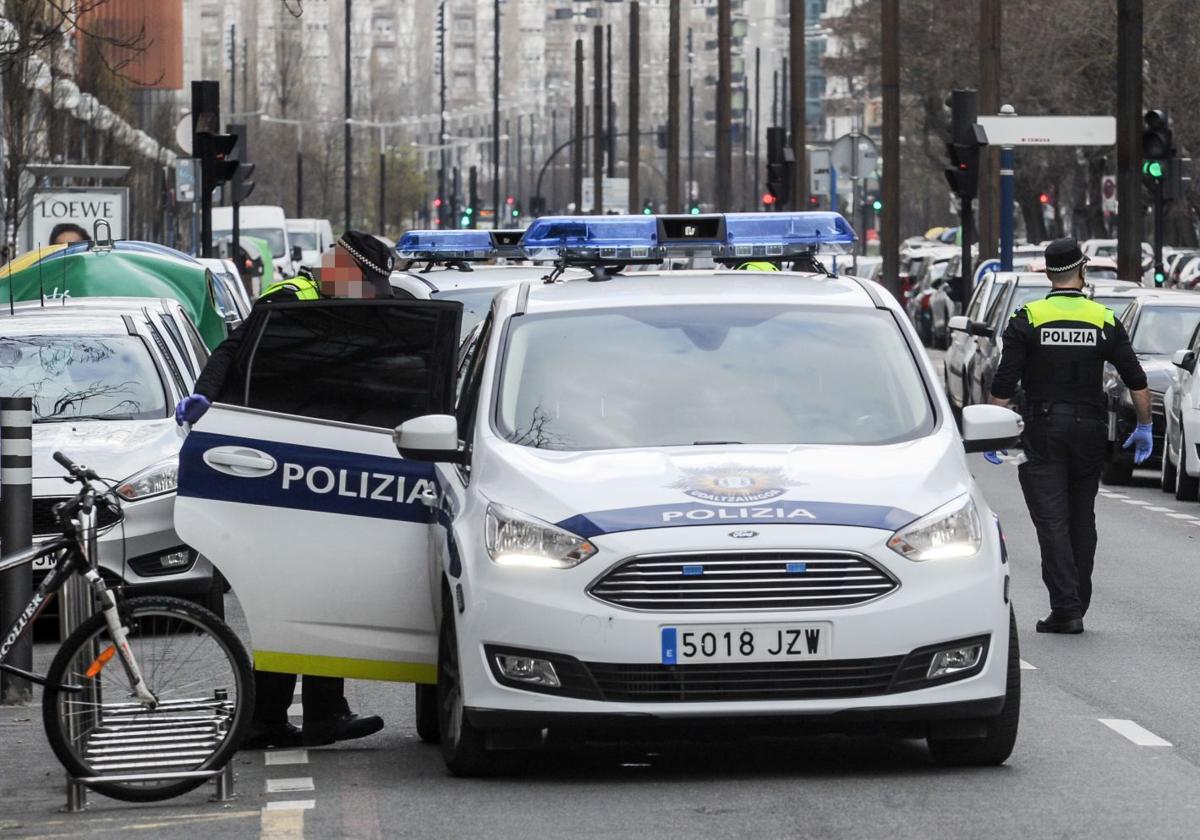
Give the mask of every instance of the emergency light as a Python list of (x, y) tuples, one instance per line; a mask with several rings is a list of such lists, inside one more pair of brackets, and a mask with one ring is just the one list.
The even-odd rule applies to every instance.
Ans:
[(441, 261), (445, 260), (462, 261), (491, 259), (498, 255), (488, 230), (414, 230), (404, 234), (396, 247), (400, 259)]
[(662, 257), (658, 236), (658, 221), (654, 216), (637, 215), (613, 216), (553, 216), (536, 219), (525, 232), (521, 244), (529, 259), (559, 261), (579, 265), (658, 263)]
[(718, 259), (733, 260), (784, 258), (808, 254), (832, 248), (839, 251), (855, 242), (857, 236), (848, 221), (838, 213), (829, 211), (811, 211), (807, 212), (761, 213), (725, 213), (725, 243)]

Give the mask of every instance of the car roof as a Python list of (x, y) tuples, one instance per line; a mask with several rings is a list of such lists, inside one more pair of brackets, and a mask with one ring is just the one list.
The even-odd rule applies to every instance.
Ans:
[(12, 315), (6, 310), (0, 313), (1, 333), (7, 336), (18, 335), (50, 335), (54, 334), (77, 335), (128, 335), (129, 330), (123, 316), (140, 313), (111, 310), (78, 309), (49, 307), (22, 310), (18, 307)]
[[(875, 284), (860, 279), (793, 272), (751, 272), (720, 269), (639, 273), (615, 276), (600, 282), (581, 280), (550, 284), (530, 284), (526, 307), (528, 313), (644, 306), (767, 304), (787, 304), (875, 308), (885, 293)], [(519, 294), (514, 289), (501, 293), (507, 297)]]
[(1138, 302), (1143, 306), (1189, 307), (1200, 308), (1200, 296), (1192, 292), (1177, 290), (1156, 289), (1139, 296)]
[[(541, 281), (553, 271), (551, 266), (526, 264), (506, 265), (477, 265), (469, 272), (438, 266), (425, 273), (416, 268), (393, 272), (392, 279), (400, 275), (414, 279), (426, 286), (432, 292), (442, 292), (454, 289), (480, 289), (495, 288), (527, 281)], [(585, 279), (591, 275), (582, 269), (567, 269), (566, 276), (570, 279)]]
[(996, 282), (1012, 283), (1015, 279), (1016, 285), (1023, 286), (1041, 286), (1050, 287), (1050, 282), (1043, 273), (1017, 271), (1005, 272), (1001, 272), (995, 272), (995, 276)]

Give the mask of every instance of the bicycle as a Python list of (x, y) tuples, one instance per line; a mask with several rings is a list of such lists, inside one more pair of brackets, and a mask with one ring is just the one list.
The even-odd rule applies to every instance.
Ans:
[[(107, 586), (89, 549), (81, 518), (100, 505), (114, 514), (116, 528), (123, 516), (115, 490), (95, 473), (56, 451), (53, 459), (69, 472), (68, 483), (80, 483), (78, 494), (53, 509), (62, 535), (41, 545), (0, 557), (0, 572), (53, 555), (55, 563), (0, 643), (0, 669), (43, 686), (43, 723), (52, 749), (69, 774), (101, 794), (125, 801), (155, 801), (174, 797), (199, 786), (232, 758), (249, 726), (255, 696), (252, 668), (246, 649), (228, 625), (204, 607), (177, 598), (149, 596), (127, 598)], [(4, 663), (10, 651), (69, 578), (77, 573), (85, 579), (102, 610), (84, 621), (62, 643), (44, 677)], [(92, 482), (104, 483), (108, 488), (98, 492)]]

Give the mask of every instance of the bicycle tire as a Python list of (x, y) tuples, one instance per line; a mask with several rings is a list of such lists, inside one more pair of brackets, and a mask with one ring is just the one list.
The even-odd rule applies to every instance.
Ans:
[[(235, 754), (249, 727), (253, 709), (255, 688), (251, 660), (243, 644), (230, 627), (210, 611), (189, 601), (165, 596), (147, 596), (127, 599), (121, 607), (123, 622), (129, 627), (139, 619), (166, 614), (184, 618), (212, 637), (224, 652), (236, 677), (237, 698), (233, 721), (220, 745), (199, 765), (188, 769), (205, 770), (223, 767)], [(49, 743), (56, 756), (71, 776), (82, 777), (103, 775), (82, 761), (70, 743), (59, 708), (59, 697), (66, 693), (47, 686), (43, 696), (43, 722)], [(101, 630), (108, 639), (104, 615), (98, 612), (84, 622), (62, 643), (51, 664), (47, 676), (50, 685), (71, 684), (75, 678), (67, 675), (70, 664)], [(132, 783), (90, 783), (89, 787), (102, 795), (122, 801), (147, 802), (169, 799), (199, 787), (209, 780), (201, 778), (184, 780), (153, 787), (147, 787)]]

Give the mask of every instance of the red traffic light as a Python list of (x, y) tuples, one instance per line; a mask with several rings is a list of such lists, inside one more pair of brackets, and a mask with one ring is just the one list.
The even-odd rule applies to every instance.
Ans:
[(515, 200), (513, 196), (507, 196), (505, 202), (506, 204), (510, 206), (514, 204)]
[(443, 200), (439, 197), (438, 197), (433, 200), (433, 204), (434, 208), (441, 208), (443, 204)]
[(776, 198), (770, 193), (768, 192), (763, 194), (762, 199), (762, 203), (765, 205), (774, 205)]
[(1042, 192), (1039, 196), (1039, 202), (1044, 205), (1050, 203), (1050, 196), (1046, 193)]

